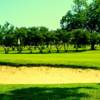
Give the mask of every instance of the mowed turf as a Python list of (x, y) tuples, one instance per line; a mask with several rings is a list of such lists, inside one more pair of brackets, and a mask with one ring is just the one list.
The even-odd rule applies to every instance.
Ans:
[(64, 85), (0, 85), (0, 100), (100, 100), (100, 85), (99, 83), (97, 84), (72, 84), (68, 85), (70, 84)]
[[(100, 98), (100, 83), (96, 83), (98, 84), (69, 84), (61, 85), (57, 84), (53, 85), (16, 85), (0, 85), (0, 100), (99, 100)], [(90, 51), (73, 53), (63, 53), (41, 54), (0, 54), (0, 64), (17, 65), (47, 65), (51, 66), (51, 65), (55, 66), (66, 67), (76, 67), (89, 68), (93, 68), (100, 69), (100, 51), (98, 50), (94, 51)]]
[(69, 67), (76, 67), (89, 68), (93, 68), (100, 69), (100, 51), (98, 50), (94, 50), (96, 51), (87, 51), (83, 52), (71, 53), (60, 53), (44, 54), (0, 54), (0, 64), (3, 65), (1, 64), (6, 65), (44, 65), (57, 66), (64, 67), (62, 66)]

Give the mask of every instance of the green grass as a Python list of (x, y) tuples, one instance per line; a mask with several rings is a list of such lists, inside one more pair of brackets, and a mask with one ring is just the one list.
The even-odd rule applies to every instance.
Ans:
[(58, 53), (46, 54), (0, 54), (0, 64), (7, 65), (28, 65), (26, 66), (31, 65), (42, 65), (57, 66), (64, 67), (62, 66), (67, 67), (74, 67), (89, 68), (93, 68), (100, 69), (100, 51), (98, 50), (94, 50), (96, 51), (87, 51), (83, 52), (71, 53), (60, 53), (56, 54)]
[(100, 100), (100, 84), (69, 84), (67, 85), (0, 85), (0, 100)]
[[(9, 85), (0, 85), (0, 100), (100, 100), (100, 85), (99, 83), (97, 84), (66, 84), (58, 85), (60, 84), (54, 85)], [(17, 66), (24, 65), (46, 65), (53, 66), (70, 67), (93, 68), (100, 69), (100, 51), (98, 50), (94, 50), (96, 51), (89, 51), (73, 53), (63, 53), (41, 54), (0, 54), (0, 64), (5, 65), (19, 65)]]

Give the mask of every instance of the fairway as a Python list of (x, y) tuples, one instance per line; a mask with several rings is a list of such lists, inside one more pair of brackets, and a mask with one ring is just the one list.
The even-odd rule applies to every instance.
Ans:
[(96, 51), (87, 51), (83, 52), (71, 53), (62, 53), (58, 54), (60, 53), (56, 54), (58, 53), (48, 54), (0, 54), (0, 64), (3, 65), (9, 65), (18, 66), (22, 65), (27, 66), (42, 66), (40, 65), (47, 66), (66, 67), (81, 68), (89, 68), (100, 69), (100, 51), (98, 50), (94, 50)]

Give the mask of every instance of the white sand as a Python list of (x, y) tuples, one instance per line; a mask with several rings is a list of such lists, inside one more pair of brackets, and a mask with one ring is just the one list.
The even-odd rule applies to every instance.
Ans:
[(0, 66), (0, 84), (60, 84), (64, 83), (62, 84), (71, 83), (100, 83), (100, 70), (84, 69), (80, 69), (64, 68), (58, 68), (42, 67), (21, 67), (19, 68), (7, 66)]

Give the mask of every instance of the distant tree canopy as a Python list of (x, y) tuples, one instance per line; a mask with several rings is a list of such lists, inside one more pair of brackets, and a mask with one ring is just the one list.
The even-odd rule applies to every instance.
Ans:
[(74, 29), (71, 31), (67, 31), (62, 29), (52, 30), (47, 29), (49, 28), (43, 27), (28, 27), (30, 28), (22, 27), (15, 27), (9, 23), (8, 22), (1, 26), (0, 27), (0, 46), (4, 48), (5, 53), (7, 53), (9, 52), (9, 48), (13, 48), (11, 49), (13, 50), (17, 49), (18, 53), (22, 53), (23, 49), (26, 47), (28, 47), (28, 51), (29, 50), (31, 54), (32, 52), (32, 48), (37, 49), (41, 52), (39, 53), (44, 53), (42, 52), (46, 49), (48, 53), (52, 52), (52, 48), (53, 49), (55, 48), (58, 53), (61, 51), (63, 47), (64, 52), (67, 52), (69, 45), (70, 45), (77, 49), (87, 45), (91, 45), (91, 48), (94, 49), (95, 49), (95, 45), (100, 43), (100, 35), (95, 32), (92, 33), (92, 35), (89, 31), (82, 29)]
[[(96, 34), (100, 33), (100, 0), (91, 0), (93, 1), (89, 4), (88, 5), (88, 0), (73, 0), (74, 4), (71, 10), (70, 10), (66, 13), (67, 14), (63, 16), (60, 22), (61, 26), (61, 28), (67, 31), (73, 31), (75, 29), (80, 29), (89, 31), (92, 34), (90, 35), (91, 41), (90, 39), (91, 48), (92, 50), (96, 48), (94, 47), (98, 40), (95, 38), (99, 35)], [(78, 32), (77, 34), (79, 34)]]
[(67, 30), (69, 31), (73, 29), (78, 29), (80, 28), (87, 29), (91, 32), (93, 31), (100, 32), (100, 0), (93, 0), (92, 3), (88, 4), (87, 1), (89, 0), (74, 0), (74, 4), (72, 10), (69, 10), (65, 16), (63, 16), (60, 22), (62, 28)]

